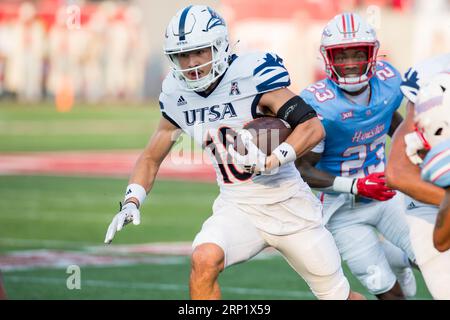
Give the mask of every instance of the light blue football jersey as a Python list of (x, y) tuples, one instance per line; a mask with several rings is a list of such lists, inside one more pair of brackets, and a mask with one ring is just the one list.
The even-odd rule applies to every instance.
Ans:
[(422, 171), (421, 175), (423, 180), (430, 182), (440, 187), (445, 188), (450, 187), (450, 139), (448, 139), (434, 147), (429, 151), (423, 162), (422, 167)]
[(401, 77), (398, 71), (388, 63), (379, 61), (375, 76), (370, 79), (371, 95), (369, 105), (358, 105), (346, 98), (342, 90), (332, 81), (328, 79), (321, 80), (302, 91), (300, 96), (315, 109), (326, 131), (325, 144), (321, 159), (316, 168), (337, 176), (363, 177), (373, 172), (384, 171), (385, 159), (385, 146), (386, 136), (390, 127), (393, 114), (400, 106), (403, 96), (400, 90)]

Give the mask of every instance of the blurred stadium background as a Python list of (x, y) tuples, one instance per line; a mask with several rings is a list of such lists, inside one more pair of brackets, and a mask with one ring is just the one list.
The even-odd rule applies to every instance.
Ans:
[[(30, 1), (2, 0), (0, 6), (0, 266), (9, 299), (188, 299), (189, 254), (190, 242), (210, 212), (212, 202), (218, 192), (212, 170), (202, 159), (200, 151), (185, 138), (180, 140), (170, 158), (161, 168), (159, 180), (142, 211), (142, 224), (119, 233), (113, 246), (102, 245), (106, 229), (121, 200), (131, 166), (154, 129), (159, 117), (157, 100), (162, 80), (169, 68), (161, 51), (166, 24), (179, 8), (192, 3), (210, 5), (222, 13), (228, 23), (235, 52), (240, 53), (253, 50), (274, 51), (283, 57), (291, 76), (291, 89), (298, 92), (308, 84), (324, 76), (318, 50), (321, 33), (326, 22), (341, 11), (356, 11), (371, 22), (377, 30), (381, 45), (381, 53), (402, 72), (419, 60), (450, 50), (450, 5), (448, 0), (285, 0), (281, 1), (263, 0), (182, 1), (178, 0), (93, 1), (47, 0)], [(313, 299), (307, 287), (276, 252), (267, 251), (248, 263), (232, 267), (224, 273), (221, 282), (225, 299)], [(70, 275), (66, 271), (69, 265), (81, 266), (81, 289), (68, 290), (66, 281)], [(431, 298), (418, 273), (418, 300)], [(354, 288), (372, 298), (348, 272)]]

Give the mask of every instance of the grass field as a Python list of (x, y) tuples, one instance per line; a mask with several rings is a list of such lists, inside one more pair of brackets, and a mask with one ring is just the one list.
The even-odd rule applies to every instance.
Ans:
[[(0, 262), (18, 261), (28, 268), (9, 268), (2, 271), (9, 298), (14, 299), (188, 299), (189, 257), (184, 254), (147, 253), (140, 251), (106, 250), (103, 241), (108, 224), (118, 208), (127, 178), (24, 176), (0, 176)], [(155, 107), (104, 108), (94, 107), (80, 107), (67, 114), (58, 114), (49, 106), (27, 106), (11, 107), (0, 104), (0, 152), (66, 150), (141, 149), (146, 142), (157, 121), (158, 111)], [(211, 205), (218, 192), (217, 185), (205, 183), (166, 181), (158, 181), (142, 210), (142, 221), (140, 226), (129, 226), (117, 235), (113, 248), (119, 249), (123, 245), (165, 243), (182, 243), (188, 245), (200, 228), (202, 223), (211, 213)], [(279, 255), (263, 254), (258, 258), (232, 267), (226, 270), (220, 279), (225, 299), (314, 299), (306, 285)], [(81, 290), (69, 290), (66, 286), (67, 266), (78, 262), (81, 266)], [(417, 299), (430, 299), (420, 275), (416, 272), (418, 283)], [(373, 298), (345, 268), (353, 288)], [(49, 263), (44, 266), (35, 266), (37, 260), (46, 258)], [(92, 259), (93, 263), (84, 264), (87, 258)]]
[(3, 101), (0, 105), (0, 152), (13, 151), (48, 151), (71, 150), (99, 150), (122, 149), (140, 149), (144, 147), (157, 124), (160, 112), (156, 104), (137, 106), (115, 106), (111, 107), (97, 106), (76, 106), (70, 113), (58, 113), (51, 104), (41, 105), (12, 105)]

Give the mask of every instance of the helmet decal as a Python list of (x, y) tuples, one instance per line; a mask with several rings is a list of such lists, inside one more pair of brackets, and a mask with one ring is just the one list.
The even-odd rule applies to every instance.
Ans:
[(179, 34), (178, 32), (179, 39), (180, 41), (184, 41), (186, 36), (185, 29), (186, 18), (188, 13), (192, 6), (192, 4), (184, 9), (181, 15), (179, 25)]
[(359, 29), (359, 25), (357, 30), (355, 30), (355, 25), (354, 18), (352, 13), (345, 13), (341, 15), (342, 24), (343, 28), (342, 27), (342, 32), (345, 38), (350, 37), (356, 38), (356, 33), (357, 33)]
[(211, 14), (211, 18), (210, 19), (207, 23), (206, 28), (202, 30), (205, 32), (206, 32), (213, 28), (221, 25), (226, 26), (226, 24), (223, 18), (215, 11), (212, 8), (208, 7), (207, 8), (208, 12)]

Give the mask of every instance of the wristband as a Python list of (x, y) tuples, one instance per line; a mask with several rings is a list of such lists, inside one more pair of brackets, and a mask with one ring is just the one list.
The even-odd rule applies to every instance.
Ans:
[(333, 190), (334, 191), (342, 193), (350, 193), (355, 195), (358, 193), (356, 181), (357, 179), (353, 178), (343, 177), (337, 176), (334, 180), (332, 188)]
[(288, 163), (296, 160), (297, 158), (296, 152), (292, 146), (288, 143), (284, 142), (278, 146), (272, 153), (276, 156), (280, 163), (280, 166), (286, 163)]
[(124, 200), (124, 204), (126, 203), (128, 199), (132, 198), (136, 198), (139, 202), (137, 206), (138, 207), (140, 207), (143, 203), (144, 202), (147, 195), (146, 190), (141, 185), (133, 183), (127, 186)]

